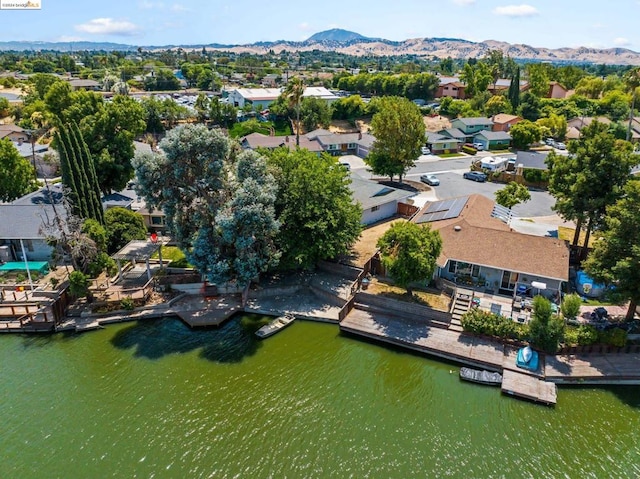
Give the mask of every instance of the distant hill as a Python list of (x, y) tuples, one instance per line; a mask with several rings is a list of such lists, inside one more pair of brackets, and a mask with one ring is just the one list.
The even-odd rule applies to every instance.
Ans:
[(336, 28), (316, 33), (307, 39), (304, 43), (330, 42), (347, 43), (352, 42), (355, 40), (367, 40), (368, 38), (358, 33)]
[[(640, 65), (640, 53), (624, 48), (597, 49), (584, 47), (551, 49), (535, 47), (522, 44), (513, 44), (492, 40), (477, 42), (453, 38), (418, 38), (396, 41), (366, 37), (358, 33), (340, 29), (333, 29), (314, 34), (306, 40), (301, 42), (281, 40), (270, 42), (265, 41), (242, 45), (225, 45), (217, 43), (190, 45), (144, 46), (143, 50), (186, 49), (201, 49), (204, 45), (206, 49), (237, 53), (248, 53), (259, 54), (318, 50), (323, 51), (331, 51), (357, 56), (371, 55), (380, 56), (414, 55), (427, 58), (444, 58), (451, 57), (455, 59), (478, 58), (482, 57), (492, 50), (498, 49), (516, 60), (539, 61), (548, 61), (556, 63), (586, 63), (628, 65)], [(136, 51), (138, 46), (104, 42), (13, 42), (0, 42), (0, 50), (46, 50), (69, 51), (91, 50), (120, 51)]]

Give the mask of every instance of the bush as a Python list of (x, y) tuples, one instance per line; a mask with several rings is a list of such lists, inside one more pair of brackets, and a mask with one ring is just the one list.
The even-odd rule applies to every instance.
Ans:
[(526, 181), (530, 183), (542, 183), (548, 181), (548, 171), (536, 169), (523, 169), (523, 176)]
[(134, 309), (134, 300), (130, 297), (126, 297), (121, 299), (120, 304), (121, 309), (130, 311)]
[(476, 154), (478, 150), (475, 148), (465, 145), (461, 148), (463, 152), (471, 155), (475, 155)]
[(615, 327), (609, 330), (599, 332), (598, 337), (598, 342), (609, 345), (617, 347), (625, 347), (627, 340), (627, 332), (620, 328)]
[(27, 278), (25, 274), (23, 273), (17, 273), (16, 276), (16, 280), (15, 278), (16, 283), (20, 283), (24, 282)]
[(528, 327), (516, 323), (509, 318), (489, 312), (477, 309), (472, 309), (463, 315), (461, 319), (461, 323), (465, 331), (471, 332), (477, 334), (483, 334), (498, 337), (504, 339), (523, 339), (528, 336)]
[(572, 326), (565, 326), (563, 341), (566, 345), (574, 346), (576, 345), (581, 346), (595, 344), (598, 340), (599, 336), (598, 332), (594, 327), (587, 325), (581, 325), (576, 327)]
[(580, 296), (574, 293), (575, 294), (566, 295), (563, 300), (560, 308), (563, 318), (567, 320), (575, 319), (579, 315), (581, 306), (582, 304), (582, 300)]

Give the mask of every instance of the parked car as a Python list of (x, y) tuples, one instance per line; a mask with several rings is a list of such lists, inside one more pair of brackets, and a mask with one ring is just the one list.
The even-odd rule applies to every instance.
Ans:
[(484, 146), (483, 144), (478, 142), (474, 142), (473, 145), (474, 149), (475, 147), (478, 151), (482, 151), (484, 150)]
[(560, 142), (556, 142), (554, 147), (560, 150), (566, 150), (566, 145), (564, 143)]
[(420, 181), (427, 184), (431, 186), (438, 186), (440, 183), (439, 179), (434, 175), (430, 174), (420, 175)]
[(555, 140), (552, 138), (546, 138), (545, 140), (545, 144), (549, 146), (554, 146), (555, 144)]
[(338, 163), (341, 165), (339, 166), (341, 166), (347, 170), (348, 171), (352, 170), (351, 169), (351, 165), (347, 162), (343, 161)]
[(421, 148), (421, 154), (423, 155), (427, 155), (431, 154), (431, 153), (430, 149), (424, 146), (422, 147)]
[(484, 173), (476, 171), (471, 171), (463, 173), (463, 178), (478, 182), (485, 182), (487, 179), (487, 175)]

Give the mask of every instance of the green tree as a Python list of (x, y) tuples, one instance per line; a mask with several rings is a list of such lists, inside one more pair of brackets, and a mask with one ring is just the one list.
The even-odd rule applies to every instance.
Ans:
[(88, 297), (89, 293), (89, 289), (90, 283), (88, 278), (83, 272), (79, 271), (72, 271), (69, 276), (69, 288), (71, 295), (77, 298)]
[(105, 228), (107, 236), (107, 249), (110, 254), (117, 252), (129, 242), (133, 240), (144, 240), (147, 236), (147, 232), (142, 215), (129, 209), (118, 207), (110, 208), (105, 212)]
[(564, 139), (567, 131), (567, 122), (566, 117), (553, 113), (550, 114), (550, 115), (544, 118), (539, 118), (536, 122), (543, 130), (542, 136), (549, 136), (560, 140)]
[(0, 118), (5, 118), (3, 117), (9, 116), (10, 108), (10, 104), (7, 98), (1, 97), (0, 98)]
[(539, 295), (533, 298), (533, 312), (529, 327), (530, 337), (532, 344), (550, 353), (556, 353), (559, 343), (563, 336), (564, 328), (564, 322), (555, 315), (552, 314), (552, 309), (550, 301)]
[(227, 136), (216, 130), (209, 130), (203, 125), (182, 125), (170, 131), (160, 144), (163, 154), (145, 154), (137, 156), (134, 162), (137, 174), (139, 190), (152, 208), (159, 207), (165, 212), (168, 226), (181, 249), (186, 253), (188, 260), (214, 283), (236, 280), (242, 284), (277, 261), (277, 252), (272, 248), (273, 234), (277, 226), (272, 217), (275, 181), (267, 171), (261, 158), (255, 152), (247, 151), (238, 154), (237, 147)]
[(300, 115), (302, 119), (302, 123), (306, 131), (310, 131), (320, 127), (324, 128), (328, 127), (331, 121), (331, 111), (327, 102), (319, 98), (311, 97), (303, 99), (300, 110)]
[(392, 181), (394, 176), (398, 175), (401, 181), (407, 170), (414, 166), (416, 160), (420, 154), (420, 149), (425, 143), (425, 127), (422, 116), (417, 106), (406, 98), (396, 97), (385, 97), (379, 101), (380, 110), (373, 116), (371, 124), (372, 133), (376, 139), (366, 160), (374, 173), (389, 176)]
[(600, 112), (608, 116), (615, 121), (619, 121), (626, 118), (629, 114), (629, 105), (631, 98), (625, 93), (621, 91), (615, 90), (606, 93), (598, 103)]
[(527, 120), (523, 120), (513, 125), (510, 130), (513, 146), (519, 149), (527, 149), (533, 143), (540, 141), (542, 134), (540, 127), (537, 124)]
[(0, 201), (9, 202), (35, 190), (37, 186), (34, 175), (35, 174), (33, 166), (27, 160), (23, 158), (10, 140), (6, 138), (0, 140)]
[(582, 299), (579, 295), (574, 293), (564, 296), (560, 308), (563, 318), (567, 320), (571, 320), (575, 319), (579, 315), (582, 303)]
[(333, 111), (332, 118), (339, 120), (351, 120), (365, 116), (366, 105), (359, 95), (352, 95), (348, 97), (339, 99), (332, 104)]
[(604, 84), (604, 79), (597, 77), (590, 76), (588, 77), (583, 77), (578, 83), (575, 89), (575, 94), (581, 95), (591, 99), (598, 99), (603, 92)]
[(277, 241), (278, 247), (282, 252), (281, 267), (286, 268), (312, 268), (319, 260), (332, 259), (342, 254), (346, 254), (358, 238), (360, 233), (361, 207), (353, 203), (351, 192), (348, 186), (350, 180), (347, 172), (336, 163), (334, 158), (326, 155), (320, 157), (306, 150), (291, 151), (283, 147), (267, 153), (269, 165), (273, 167), (275, 176), (279, 186), (276, 204), (276, 213), (281, 226)]
[(486, 91), (493, 78), (492, 74), (488, 66), (483, 62), (479, 62), (472, 66), (468, 61), (464, 66), (460, 78), (466, 85), (464, 94), (469, 97), (473, 97), (478, 94)]
[(523, 185), (513, 182), (509, 182), (506, 186), (499, 190), (495, 194), (497, 203), (507, 208), (511, 209), (516, 205), (530, 200), (531, 196), (527, 188)]
[(631, 91), (632, 98), (630, 111), (629, 116), (626, 140), (630, 141), (631, 137), (631, 133), (632, 127), (635, 111), (636, 100), (640, 90), (640, 68), (634, 68), (626, 74), (624, 79), (627, 86)]
[(529, 91), (536, 96), (540, 98), (547, 96), (549, 91), (549, 78), (547, 72), (547, 66), (540, 63), (529, 63), (526, 68), (527, 70), (527, 77), (529, 85)]
[(510, 105), (508, 101), (504, 96), (500, 95), (495, 95), (490, 98), (487, 102), (484, 107), (485, 114), (490, 117), (501, 113), (505, 113), (510, 110)]
[(618, 140), (610, 133), (607, 125), (594, 121), (588, 126), (582, 129), (580, 140), (569, 142), (568, 148), (570, 155), (564, 156), (552, 153), (546, 159), (549, 170), (549, 192), (557, 199), (553, 209), (565, 219), (576, 223), (573, 245), (577, 246), (581, 228), (586, 225), (585, 247), (587, 245), (592, 229), (601, 227), (607, 207), (615, 203), (620, 197), (623, 187), (629, 178), (631, 168), (639, 163), (638, 157), (632, 153), (632, 145), (625, 141)]
[(517, 67), (515, 72), (511, 79), (510, 85), (508, 91), (508, 98), (511, 104), (513, 111), (517, 111), (520, 104), (520, 69), (521, 68)]
[[(524, 119), (531, 121), (535, 121), (539, 119), (541, 115), (541, 103), (539, 98), (532, 93), (527, 91), (523, 94), (521, 99), (520, 104), (517, 110)], [(515, 112), (515, 106), (514, 109)]]
[(296, 119), (296, 145), (299, 146), (300, 124), (300, 113), (302, 100), (305, 90), (305, 86), (301, 78), (297, 77), (293, 77), (287, 84), (283, 92), (283, 96), (287, 101), (290, 107), (295, 111)]
[(380, 250), (383, 264), (388, 274), (398, 285), (407, 289), (407, 294), (412, 295), (410, 284), (419, 281), (430, 281), (436, 268), (436, 262), (442, 250), (442, 240), (437, 230), (431, 230), (430, 225), (418, 225), (414, 223), (401, 221), (393, 224), (378, 241), (377, 245)]
[(596, 241), (594, 249), (589, 255), (583, 265), (588, 274), (596, 280), (616, 287), (610, 293), (615, 301), (630, 300), (626, 320), (632, 320), (640, 300), (640, 227), (640, 183), (636, 180), (628, 182), (624, 188), (624, 195), (607, 208), (603, 230), (600, 238)]

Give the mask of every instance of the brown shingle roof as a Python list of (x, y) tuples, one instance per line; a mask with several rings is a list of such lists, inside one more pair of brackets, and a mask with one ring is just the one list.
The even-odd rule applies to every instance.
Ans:
[[(443, 240), (443, 251), (437, 263), (443, 268), (448, 260), (462, 261), (484, 266), (564, 281), (568, 281), (569, 259), (569, 251), (565, 242), (555, 238), (528, 235), (514, 232), (504, 223), (498, 219), (491, 217), (494, 202), (480, 195), (471, 195), (459, 217), (430, 223), (431, 227), (439, 231)], [(426, 211), (429, 203), (421, 210)], [(422, 213), (417, 213), (416, 218), (420, 217)]]

